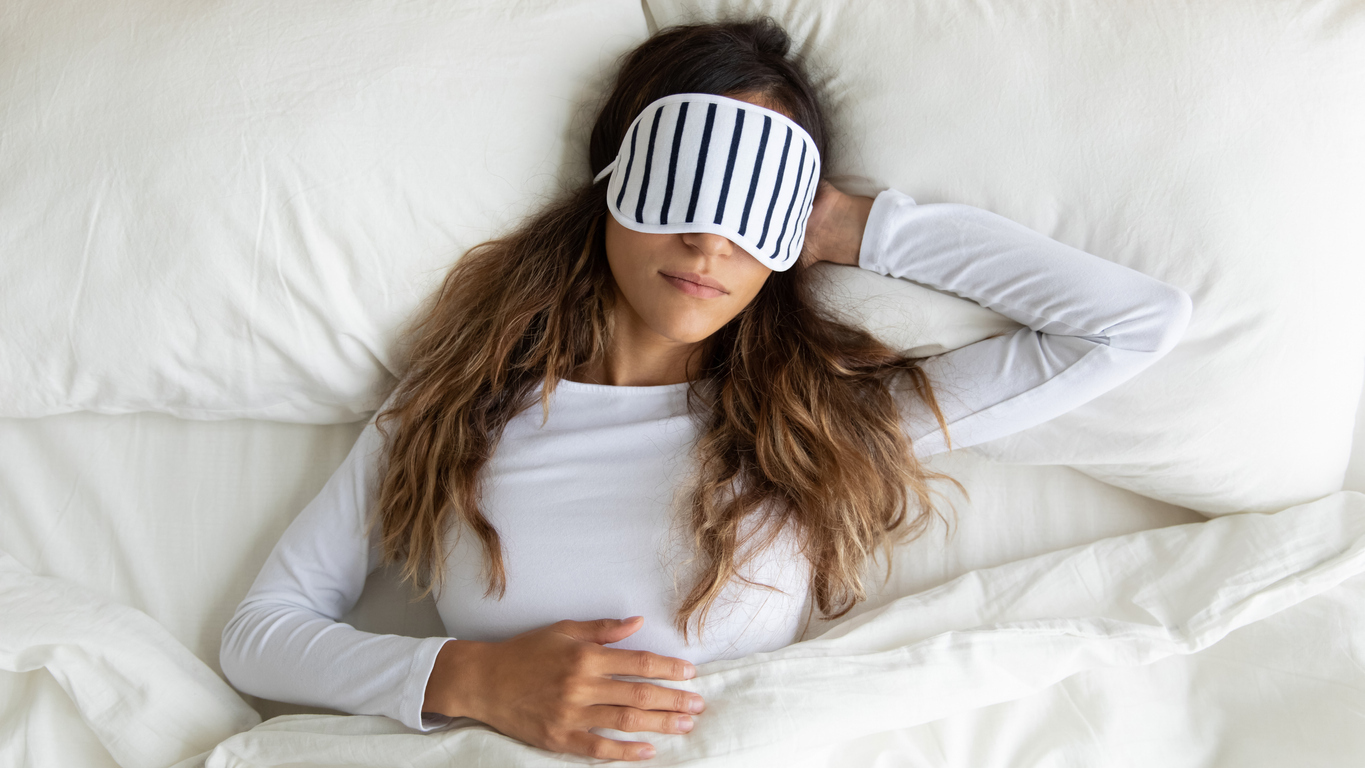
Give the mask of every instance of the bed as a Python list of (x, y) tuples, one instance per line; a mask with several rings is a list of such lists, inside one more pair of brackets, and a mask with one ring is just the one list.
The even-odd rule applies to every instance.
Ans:
[[(1347, 766), (1365, 762), (1365, 222), (1365, 2), (1159, 4), (1152, 2), (606, 0), (305, 3), (16, 0), (0, 8), (0, 253), (0, 764), (17, 766), (564, 765), (591, 762), (533, 749), (470, 721), (424, 736), (383, 718), (354, 717), (238, 695), (220, 677), (219, 634), (279, 535), (330, 476), (400, 372), (398, 327), (462, 250), (497, 233), (562, 186), (587, 179), (585, 131), (617, 56), (667, 24), (761, 12), (776, 16), (816, 68), (840, 129), (833, 180), (864, 195), (891, 186), (924, 201), (968, 202), (1187, 289), (1196, 311), (1182, 344), (1138, 378), (1065, 416), (1005, 439), (935, 457), (931, 466), (960, 480), (968, 496), (942, 487), (949, 520), (897, 551), (889, 580), (872, 564), (873, 596), (840, 622), (815, 624), (801, 643), (766, 655), (704, 665), (693, 685), (710, 705), (691, 735), (653, 737), (659, 766)], [(962, 346), (1010, 327), (1003, 317), (951, 295), (841, 267), (822, 268), (830, 307), (920, 355)], [(431, 601), (414, 601), (391, 573), (377, 572), (348, 620), (364, 630), (443, 635)]]

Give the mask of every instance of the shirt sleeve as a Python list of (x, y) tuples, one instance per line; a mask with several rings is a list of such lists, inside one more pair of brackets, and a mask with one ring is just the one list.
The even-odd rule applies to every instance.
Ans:
[(229, 681), (240, 691), (278, 701), (329, 708), (355, 714), (384, 715), (423, 733), (450, 721), (449, 717), (421, 713), (426, 685), (438, 653), (448, 638), (417, 638), (364, 632), (338, 621), (359, 599), (368, 574), (379, 566), (377, 538), (366, 533), (366, 515), (377, 499), (378, 471), (384, 441), (372, 417), (344, 461), (317, 495), (294, 520), (274, 548), (250, 590), (223, 631), (219, 663)]
[[(994, 337), (921, 361), (948, 427), (952, 448), (970, 446), (1026, 429), (1080, 406), (1136, 375), (1174, 347), (1188, 326), (1193, 302), (1183, 290), (1137, 271), (1070, 247), (984, 209), (949, 203), (919, 205), (904, 193), (888, 188), (875, 198), (861, 245), (859, 266), (886, 275), (907, 279), (976, 302), (1026, 326), (1012, 333)], [(923, 458), (948, 450), (944, 435), (927, 404), (907, 388), (896, 393), (905, 429), (917, 456)]]

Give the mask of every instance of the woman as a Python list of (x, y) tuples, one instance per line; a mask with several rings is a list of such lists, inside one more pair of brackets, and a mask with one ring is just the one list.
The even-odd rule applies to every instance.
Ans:
[[(393, 717), (420, 731), (466, 715), (538, 747), (605, 758), (644, 759), (654, 755), (649, 743), (605, 738), (600, 729), (686, 733), (704, 702), (690, 692), (645, 681), (689, 679), (696, 663), (780, 648), (800, 639), (812, 614), (837, 619), (865, 597), (862, 570), (873, 554), (922, 531), (934, 515), (924, 457), (1015, 432), (1065, 412), (1130, 378), (1174, 346), (1189, 319), (1190, 297), (1160, 281), (1068, 247), (984, 210), (953, 204), (920, 205), (893, 189), (871, 198), (847, 196), (818, 179), (829, 149), (824, 114), (800, 63), (788, 58), (789, 38), (772, 20), (664, 29), (629, 55), (591, 133), (590, 160), (595, 177), (501, 240), (483, 244), (462, 257), (408, 336), (410, 368), (340, 468), (286, 532), (223, 634), (222, 667), (238, 689), (270, 698)], [(932, 358), (906, 359), (862, 331), (827, 318), (811, 301), (807, 268), (820, 260), (860, 266), (971, 298), (1029, 327)], [(449, 637), (420, 639), (360, 632), (337, 621), (356, 602), (368, 573), (387, 561), (434, 594)]]

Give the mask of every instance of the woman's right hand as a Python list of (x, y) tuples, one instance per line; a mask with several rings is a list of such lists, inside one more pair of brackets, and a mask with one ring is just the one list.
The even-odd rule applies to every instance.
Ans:
[(498, 642), (448, 641), (439, 653), (427, 685), (423, 711), (476, 719), (507, 735), (544, 749), (606, 759), (641, 760), (655, 756), (654, 748), (648, 743), (611, 740), (589, 732), (589, 728), (606, 728), (629, 732), (686, 733), (692, 729), (692, 715), (705, 709), (703, 699), (695, 693), (647, 683), (613, 680), (612, 674), (681, 681), (695, 677), (695, 668), (687, 661), (646, 652), (601, 647), (629, 636), (643, 626), (642, 616), (623, 620), (562, 621)]

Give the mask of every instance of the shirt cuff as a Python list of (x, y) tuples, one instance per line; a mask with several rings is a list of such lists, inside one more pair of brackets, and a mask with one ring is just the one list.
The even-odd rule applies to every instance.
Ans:
[(874, 200), (860, 245), (858, 266), (888, 276), (890, 269), (881, 260), (887, 251), (886, 242), (891, 233), (896, 211), (903, 205), (916, 205), (912, 197), (890, 188), (879, 193)]
[(420, 732), (429, 732), (448, 724), (454, 718), (434, 713), (422, 713), (422, 706), (425, 698), (426, 688), (438, 654), (445, 644), (455, 638), (443, 637), (424, 638), (413, 657), (407, 678), (406, 690), (403, 699), (403, 709), (398, 719), (406, 726)]

